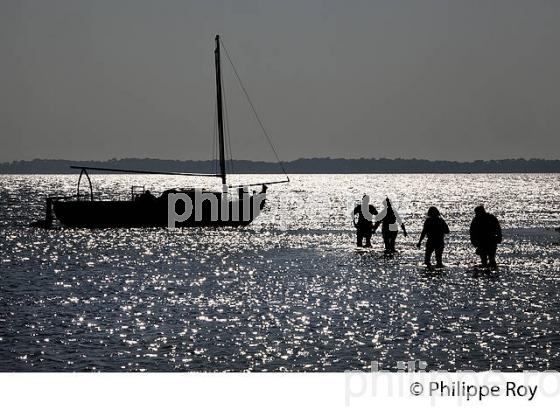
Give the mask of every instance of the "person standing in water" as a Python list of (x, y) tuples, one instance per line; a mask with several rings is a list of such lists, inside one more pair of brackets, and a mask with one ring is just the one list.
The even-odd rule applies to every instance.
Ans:
[(486, 211), (483, 205), (480, 205), (475, 208), (475, 215), (470, 226), (470, 237), (472, 245), (476, 248), (476, 253), (480, 256), (482, 266), (485, 267), (496, 268), (497, 266), (495, 256), (496, 258), (497, 245), (502, 242), (502, 232), (500, 224), (496, 217)]
[(363, 246), (363, 241), (365, 238), (365, 247), (371, 247), (371, 239), (373, 232), (373, 219), (378, 213), (374, 206), (369, 203), (370, 199), (368, 195), (364, 195), (361, 204), (359, 204), (354, 208), (353, 215), (354, 226), (356, 227), (357, 243), (358, 248)]
[(398, 232), (398, 228), (400, 224), (404, 237), (408, 236), (403, 222), (398, 213), (394, 210), (388, 196), (385, 201), (385, 209), (381, 211), (377, 218), (377, 222), (374, 227), (373, 232), (374, 234), (380, 223), (382, 227), (382, 232), (385, 248), (385, 254), (390, 255), (396, 252), (395, 245)]
[(425, 264), (428, 268), (432, 268), (431, 261), (432, 254), (435, 252), (436, 262), (436, 267), (440, 268), (443, 267), (442, 258), (444, 247), (444, 236), (450, 232), (447, 224), (443, 219), (439, 211), (436, 207), (432, 206), (428, 210), (426, 219), (417, 246), (419, 249), (424, 238), (427, 237), (425, 253)]

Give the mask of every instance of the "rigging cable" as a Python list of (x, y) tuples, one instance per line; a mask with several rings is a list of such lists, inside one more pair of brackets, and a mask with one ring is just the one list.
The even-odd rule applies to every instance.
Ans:
[(273, 144), (272, 143), (271, 139), (266, 130), (263, 123), (260, 118), (239, 75), (235, 66), (230, 56), (227, 48), (220, 38), (220, 42), (224, 50), (227, 58), (233, 69), (234, 73), (247, 100), (257, 121), (259, 124), (280, 166), (288, 181), (290, 181), (283, 162), (280, 158)]

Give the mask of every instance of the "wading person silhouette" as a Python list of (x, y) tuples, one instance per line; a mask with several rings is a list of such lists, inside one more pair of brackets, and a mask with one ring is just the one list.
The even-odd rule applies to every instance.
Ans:
[(365, 238), (365, 247), (371, 247), (371, 239), (374, 227), (372, 222), (374, 217), (378, 213), (375, 207), (369, 203), (370, 199), (368, 195), (364, 195), (360, 204), (355, 207), (353, 211), (353, 222), (356, 229), (357, 243), (358, 248), (363, 246), (363, 241)]
[(417, 246), (419, 249), (424, 238), (427, 237), (425, 252), (425, 264), (428, 268), (432, 268), (431, 261), (432, 254), (435, 252), (436, 262), (436, 267), (443, 267), (442, 258), (444, 247), (444, 236), (450, 232), (447, 224), (441, 216), (439, 210), (433, 206), (428, 209), (427, 218), (424, 223), (423, 228)]
[(375, 232), (380, 222), (381, 223), (382, 229), (382, 233), (385, 249), (385, 254), (389, 255), (396, 252), (395, 246), (399, 224), (403, 232), (403, 236), (407, 237), (406, 228), (399, 215), (393, 208), (388, 196), (385, 201), (385, 208), (378, 214), (378, 221), (374, 227), (373, 234)]
[(480, 256), (482, 265), (484, 267), (490, 266), (492, 268), (497, 268), (496, 259), (497, 244), (501, 243), (502, 239), (502, 233), (500, 224), (496, 217), (486, 211), (483, 205), (480, 205), (475, 208), (475, 216), (472, 221), (470, 227), (470, 236), (471, 242), (476, 249), (476, 253)]

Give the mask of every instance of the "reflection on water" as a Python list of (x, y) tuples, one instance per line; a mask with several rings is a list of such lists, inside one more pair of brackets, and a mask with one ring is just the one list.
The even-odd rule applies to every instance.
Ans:
[[(43, 213), (44, 192), (73, 193), (75, 176), (0, 176), (0, 370), (168, 370), (221, 371), (264, 370), (333, 371), (368, 369), (371, 361), (379, 361), (382, 368), (395, 369), (398, 361), (418, 359), (427, 361), (430, 369), (489, 369), (511, 370), (560, 368), (560, 235), (543, 227), (560, 227), (558, 175), (372, 175), (294, 176), (294, 184), (271, 187), (267, 209), (251, 227), (242, 229), (123, 230), (34, 230), (25, 226)], [(388, 193), (400, 197), (411, 236), (398, 239), (399, 255), (392, 259), (383, 258), (380, 236), (374, 236), (374, 252), (356, 254), (348, 207), (365, 192), (380, 196)], [(482, 202), (502, 220), (505, 238), (500, 250), (500, 272), (491, 275), (474, 269), (476, 258), (469, 244), (466, 229), (471, 218), (473, 206)], [(420, 267), (423, 252), (414, 248), (425, 210), (436, 203), (452, 229), (445, 255), (447, 268), (434, 274)], [(129, 176), (93, 176), (95, 186), (107, 194), (127, 196), (129, 185), (146, 185), (156, 191), (183, 184), (176, 178)]]

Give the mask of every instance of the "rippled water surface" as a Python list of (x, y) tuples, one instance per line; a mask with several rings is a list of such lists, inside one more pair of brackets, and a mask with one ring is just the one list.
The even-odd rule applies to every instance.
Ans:
[[(44, 216), (44, 193), (74, 194), (76, 176), (0, 176), (0, 371), (114, 370), (183, 371), (338, 371), (369, 368), (371, 361), (378, 361), (383, 369), (395, 369), (398, 361), (425, 360), (430, 369), (560, 370), (560, 235), (553, 228), (560, 227), (560, 176), (556, 175), (294, 175), (290, 185), (272, 185), (264, 214), (250, 227), (241, 229), (200, 229), (40, 230), (26, 227), (33, 220)], [(399, 254), (393, 259), (383, 258), (380, 235), (374, 236), (374, 252), (356, 253), (349, 209), (367, 191), (378, 201), (385, 193), (394, 197), (409, 228), (410, 238), (398, 237)], [(476, 257), (468, 242), (467, 231), (474, 205), (482, 203), (502, 221), (505, 239), (499, 250), (499, 272), (486, 274), (475, 269)], [(422, 251), (414, 248), (427, 206), (437, 204), (451, 228), (445, 255), (446, 269), (434, 275), (421, 268)], [(94, 175), (94, 189), (107, 197), (127, 197), (131, 185), (145, 185), (155, 192), (186, 184), (180, 178)]]

